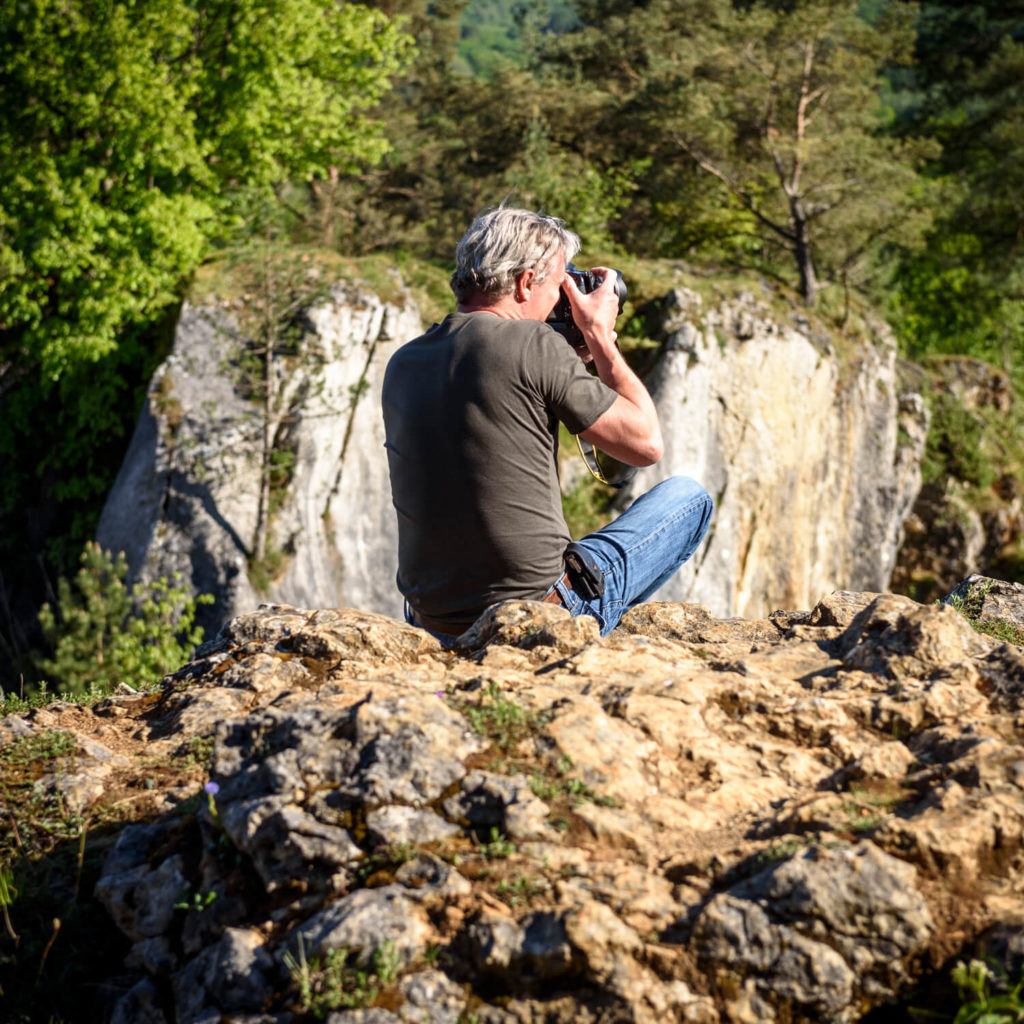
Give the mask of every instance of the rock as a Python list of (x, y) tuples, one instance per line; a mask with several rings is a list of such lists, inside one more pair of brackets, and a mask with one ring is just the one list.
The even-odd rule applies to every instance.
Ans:
[(149, 977), (142, 979), (117, 1001), (109, 1019), (111, 1024), (167, 1024), (167, 1019), (162, 1008), (162, 1000), (157, 984)]
[[(420, 316), (407, 296), (397, 304), (382, 302), (368, 287), (338, 282), (304, 312), (305, 329), (287, 372), (280, 360), (279, 407), (272, 428), (281, 450), (290, 453), (288, 491), (270, 526), (269, 548), (286, 554), (280, 570), (264, 591), (273, 600), (326, 607), (339, 601), (397, 615), (402, 604), (393, 584), (396, 568), (396, 525), (390, 501), (386, 461), (380, 457), (384, 429), (379, 414), (380, 382), (388, 357), (398, 344), (421, 333)], [(215, 595), (213, 608), (200, 608), (197, 618), (211, 634), (221, 622), (257, 605), (258, 588), (249, 575), (257, 523), (262, 415), (236, 370), (243, 337), (244, 309), (214, 300), (202, 305), (185, 302), (176, 330), (173, 352), (155, 373), (132, 442), (99, 523), (96, 540), (107, 549), (127, 552), (131, 578), (153, 579), (179, 572), (196, 590)]]
[(212, 1012), (216, 1021), (220, 1010), (239, 1011), (261, 1009), (272, 992), (271, 976), (273, 961), (263, 948), (261, 939), (254, 931), (246, 929), (227, 929), (219, 941), (206, 949), (183, 969), (173, 980), (178, 1019), (183, 1024), (193, 1024)]
[(154, 869), (143, 863), (121, 873), (104, 873), (96, 885), (95, 893), (124, 933), (135, 941), (159, 936), (169, 928), (177, 904), (188, 889), (183, 858), (176, 854), (163, 861)]
[(699, 916), (695, 930), (696, 945), (708, 970), (716, 970), (720, 979), (739, 970), (741, 981), (767, 1003), (781, 997), (807, 1013), (839, 1021), (858, 1019), (855, 990), (874, 998), (892, 998), (905, 980), (903, 964), (926, 947), (934, 929), (932, 917), (916, 886), (914, 869), (879, 850), (868, 842), (829, 850), (815, 846), (714, 898)]
[(885, 325), (874, 325), (869, 338), (835, 340), (849, 355), (845, 361), (835, 353), (827, 330), (808, 321), (790, 322), (773, 312), (767, 288), (708, 306), (690, 289), (677, 288), (667, 300), (664, 353), (647, 382), (660, 414), (666, 450), (658, 465), (640, 471), (620, 495), (623, 506), (669, 475), (682, 474), (698, 479), (716, 499), (714, 530), (697, 555), (655, 595), (662, 600), (698, 602), (717, 616), (760, 617), (776, 606), (807, 608), (823, 593), (839, 588), (880, 591), (888, 586), (902, 537), (901, 527), (921, 487), (919, 464), (927, 434), (928, 412), (918, 396), (905, 393), (898, 377), (895, 344)]
[(961, 581), (943, 600), (942, 604), (958, 606), (978, 622), (992, 625), (1024, 622), (1024, 584), (996, 580), (972, 573), (967, 579)]
[(376, 889), (359, 890), (333, 903), (297, 927), (292, 935), (291, 944), (296, 947), (302, 942), (308, 956), (319, 956), (328, 950), (344, 948), (350, 952), (357, 951), (361, 963), (369, 965), (375, 952), (390, 944), (401, 963), (408, 963), (420, 955), (426, 947), (429, 929), (423, 913), (412, 899), (407, 896), (402, 885), (393, 884)]
[(401, 980), (399, 988), (404, 1001), (400, 1011), (401, 1020), (410, 1024), (421, 1024), (424, 1020), (434, 1024), (459, 1024), (466, 1004), (466, 995), (460, 987), (440, 971), (428, 970), (407, 976)]
[[(134, 972), (111, 1020), (166, 1013), (191, 1024), (226, 1018), (257, 1024), (303, 1019), (302, 998), (335, 1022), (375, 1021), (596, 1022), (858, 1021), (874, 1007), (919, 1000), (935, 964), (975, 956), (986, 936), (1008, 964), (1015, 947), (996, 939), (1024, 919), (1019, 877), (1024, 870), (1024, 651), (976, 632), (957, 610), (878, 593), (836, 592), (806, 611), (777, 611), (760, 620), (715, 619), (705, 607), (656, 602), (634, 609), (613, 634), (572, 647), (535, 639), (569, 621), (530, 601), (490, 609), (461, 653), (443, 653), (398, 622), (352, 610), (315, 611), (275, 605), (235, 620), (155, 697), (124, 704), (125, 713), (55, 707), (30, 720), (31, 728), (114, 729), (103, 744), (129, 759), (103, 780), (120, 798), (139, 758), (161, 754), (188, 774), (167, 789), (199, 796), (166, 818), (124, 827), (109, 850), (94, 894), (133, 944), (125, 967)], [(191, 735), (212, 747), (208, 770), (184, 766)], [(294, 965), (304, 959), (308, 981), (300, 989)]]

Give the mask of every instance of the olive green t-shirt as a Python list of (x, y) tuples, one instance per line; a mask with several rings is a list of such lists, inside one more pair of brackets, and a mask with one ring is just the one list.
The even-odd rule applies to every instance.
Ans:
[(398, 519), (399, 551), (398, 587), (415, 611), (445, 623), (445, 631), (456, 635), (468, 628), (489, 604), (508, 599), (539, 599), (563, 573), (563, 552), (570, 539), (562, 514), (556, 460), (558, 420), (574, 434), (588, 429), (613, 403), (617, 394), (588, 372), (567, 342), (549, 326), (536, 320), (507, 320), (486, 312), (455, 313), (394, 353), (386, 368), (382, 399), (393, 501)]

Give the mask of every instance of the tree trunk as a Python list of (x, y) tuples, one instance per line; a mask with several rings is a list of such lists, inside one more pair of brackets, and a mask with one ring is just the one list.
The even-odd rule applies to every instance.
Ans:
[(792, 199), (790, 204), (791, 212), (791, 222), (795, 239), (794, 251), (800, 279), (800, 293), (805, 305), (810, 309), (815, 305), (818, 287), (814, 265), (808, 222), (799, 199)]
[(257, 561), (263, 561), (266, 557), (270, 515), (271, 463), (275, 430), (275, 380), (273, 360), (276, 336), (275, 311), (269, 243), (264, 253), (263, 280), (263, 320), (262, 329), (264, 337), (263, 366), (263, 387), (262, 436), (259, 497), (253, 555)]

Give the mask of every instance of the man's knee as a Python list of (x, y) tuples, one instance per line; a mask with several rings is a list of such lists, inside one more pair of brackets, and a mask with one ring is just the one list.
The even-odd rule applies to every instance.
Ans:
[(678, 536), (681, 562), (687, 560), (707, 533), (714, 507), (713, 500), (704, 487), (692, 478), (680, 475), (667, 478), (649, 492), (659, 491), (658, 497), (666, 507), (673, 509), (673, 517), (681, 528)]
[(709, 516), (714, 506), (713, 500), (703, 486), (691, 478), (681, 475), (669, 477), (655, 485), (648, 493), (652, 495), (657, 493), (659, 499), (664, 500), (675, 507), (704, 506), (707, 510)]

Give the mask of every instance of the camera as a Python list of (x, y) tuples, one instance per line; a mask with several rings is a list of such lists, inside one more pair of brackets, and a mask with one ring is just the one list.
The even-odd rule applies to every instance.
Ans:
[[(578, 353), (585, 354), (587, 349), (582, 333), (574, 322), (570, 302), (563, 289), (559, 299), (546, 322), (566, 338)], [(603, 278), (590, 271), (577, 268), (574, 264), (568, 262), (565, 272), (573, 277), (580, 291), (585, 294), (593, 292), (602, 284)], [(616, 271), (615, 292), (618, 299), (618, 312), (622, 312), (627, 294), (627, 289), (620, 271)]]

